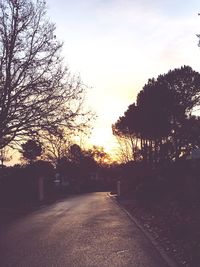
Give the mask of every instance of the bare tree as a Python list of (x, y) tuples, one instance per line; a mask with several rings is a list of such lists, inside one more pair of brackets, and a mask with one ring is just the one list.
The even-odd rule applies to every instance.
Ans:
[(132, 149), (132, 144), (131, 140), (125, 137), (119, 136), (116, 135), (115, 137), (117, 141), (118, 147), (117, 145), (116, 154), (119, 162), (121, 162), (126, 163), (132, 160), (134, 160)]
[(55, 33), (55, 25), (48, 20), (46, 16), (46, 6), (45, 1), (39, 0), (34, 1), (28, 0), (0, 0), (0, 149), (14, 141), (19, 143), (25, 137), (34, 135), (42, 130), (55, 131), (59, 125), (64, 125), (70, 128), (78, 126), (82, 127), (86, 125), (87, 118), (83, 121), (80, 117), (85, 117), (86, 114), (82, 110), (84, 87), (79, 78), (72, 77), (67, 69), (63, 65), (62, 59), (60, 55), (62, 44), (57, 39)]
[(12, 156), (10, 154), (9, 148), (7, 147), (3, 147), (5, 148), (0, 149), (0, 158), (1, 166), (3, 167), (5, 162), (9, 162), (12, 158)]
[(127, 127), (124, 133), (121, 127), (123, 126), (123, 125), (125, 117), (120, 117), (116, 124), (112, 125), (113, 136), (114, 135), (115, 136), (118, 146), (116, 151), (118, 158), (119, 162), (123, 162), (125, 163), (134, 160), (134, 161), (139, 160), (140, 160), (140, 155), (138, 147), (138, 139), (133, 133), (132, 135), (130, 131)]
[(60, 129), (57, 129), (56, 133), (52, 134), (53, 133), (47, 132), (45, 133), (42, 138), (42, 142), (44, 147), (44, 157), (54, 163), (55, 163), (63, 157), (67, 156), (68, 154), (69, 148), (72, 143), (71, 142), (71, 135), (62, 128), (58, 128)]

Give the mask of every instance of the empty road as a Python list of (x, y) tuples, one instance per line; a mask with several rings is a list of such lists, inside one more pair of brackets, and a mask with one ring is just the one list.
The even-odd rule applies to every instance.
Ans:
[(20, 218), (5, 226), (1, 226), (0, 231), (0, 267), (6, 267), (81, 267), (123, 267), (127, 266), (142, 267), (166, 267), (168, 266), (151, 243), (123, 211), (108, 197), (106, 193), (92, 193), (84, 195), (71, 197), (65, 200), (43, 208), (30, 214)]

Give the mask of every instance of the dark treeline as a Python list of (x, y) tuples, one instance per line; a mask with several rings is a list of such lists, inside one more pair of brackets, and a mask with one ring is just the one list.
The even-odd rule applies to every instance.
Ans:
[(200, 74), (194, 71), (188, 66), (184, 66), (178, 69), (170, 70), (168, 73), (149, 80), (144, 86), (137, 96), (136, 103), (131, 104), (125, 112), (113, 126), (113, 132), (121, 145), (122, 159), (124, 163), (119, 166), (118, 173), (120, 173), (121, 187), (121, 197), (119, 200), (139, 221), (152, 234), (162, 243), (165, 248), (173, 254), (181, 266), (199, 266), (200, 260), (200, 246), (199, 242), (200, 232), (199, 226), (200, 220), (199, 212), (200, 208), (200, 181), (199, 177), (200, 169), (200, 117), (197, 116), (200, 102)]
[(108, 164), (105, 161), (109, 158), (108, 154), (104, 152), (103, 148), (101, 148), (94, 146), (90, 149), (81, 149), (77, 144), (73, 144), (75, 145), (70, 146), (67, 155), (58, 160), (57, 165), (57, 172), (59, 173), (61, 182), (62, 184), (66, 185), (66, 189), (65, 189), (68, 193), (72, 192), (77, 193), (89, 192), (110, 190), (112, 185), (112, 181), (111, 177), (112, 167)]
[(128, 107), (128, 109), (125, 113), (113, 126), (113, 130), (114, 134), (130, 139), (132, 142), (132, 152), (134, 160), (142, 160), (149, 163), (154, 164), (166, 161), (177, 160), (181, 157), (189, 155), (192, 149), (199, 147), (200, 143), (200, 137), (199, 133), (200, 127), (200, 122), (199, 117), (193, 116), (192, 113), (199, 104), (200, 84), (200, 74), (194, 71), (189, 66), (184, 66), (184, 67), (170, 71), (166, 75), (161, 75), (156, 79), (150, 79), (137, 96), (137, 101)]
[(41, 159), (45, 157), (45, 151), (43, 145), (37, 141), (33, 140), (29, 140), (25, 143), (23, 143), (20, 151), (22, 155), (23, 164), (19, 164), (12, 167), (1, 166), (0, 173), (0, 207), (6, 208), (29, 209), (41, 203), (51, 203), (60, 198), (66, 197), (70, 194), (75, 194), (99, 191), (107, 191), (111, 190), (116, 182), (113, 177), (113, 167), (107, 162), (109, 159), (108, 153), (104, 152), (103, 148), (94, 146), (89, 149), (83, 149), (77, 144), (70, 145), (63, 155), (59, 158), (50, 161), (47, 159)]
[[(184, 179), (190, 179), (192, 185), (192, 175), (197, 172), (197, 164), (198, 160), (191, 159), (193, 154), (197, 151), (200, 146), (200, 118), (193, 115), (200, 103), (200, 74), (188, 66), (184, 66), (179, 69), (170, 70), (167, 74), (159, 75), (157, 79), (153, 78), (149, 80), (138, 94), (136, 102), (130, 105), (122, 117), (112, 126), (114, 135), (124, 142), (124, 147), (128, 141), (130, 145), (129, 150), (131, 157), (124, 157), (126, 164), (122, 165), (123, 167), (122, 175), (129, 178), (129, 182), (133, 182), (132, 191), (143, 184), (145, 188), (142, 196), (147, 197), (147, 191), (152, 191), (152, 196), (167, 191), (166, 183), (167, 181), (171, 192), (176, 183), (179, 190), (185, 183), (185, 191), (188, 192), (188, 183)], [(159, 187), (161, 179), (163, 188)], [(193, 184), (194, 190), (198, 187)]]

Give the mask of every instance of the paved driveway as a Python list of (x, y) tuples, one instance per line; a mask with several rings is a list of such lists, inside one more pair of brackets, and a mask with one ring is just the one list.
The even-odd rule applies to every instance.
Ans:
[(23, 217), (0, 229), (0, 267), (12, 267), (62, 267), (66, 266), (71, 267), (96, 267), (94, 266), (103, 267), (123, 267), (127, 266), (142, 267), (166, 267), (168, 266), (157, 251), (143, 234), (122, 210), (108, 197), (106, 193), (93, 193), (84, 195), (71, 197), (63, 201), (41, 209)]

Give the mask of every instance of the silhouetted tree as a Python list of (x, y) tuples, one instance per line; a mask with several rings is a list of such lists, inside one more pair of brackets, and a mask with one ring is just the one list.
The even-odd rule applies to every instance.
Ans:
[(41, 143), (37, 142), (39, 141), (33, 140), (29, 140), (25, 143), (24, 143), (21, 145), (22, 149), (20, 152), (21, 152), (24, 159), (30, 161), (28, 162), (33, 162), (35, 160), (40, 156), (41, 156), (42, 152), (42, 147)]
[(83, 152), (80, 146), (76, 144), (74, 144), (70, 146), (69, 151), (69, 159), (73, 162), (77, 164), (79, 164), (79, 163), (82, 159), (84, 156)]
[[(121, 143), (122, 146), (126, 145), (126, 147), (121, 148), (125, 154), (124, 156), (127, 160), (129, 157), (129, 148), (131, 151), (132, 156), (131, 160), (134, 160), (139, 159), (138, 146), (138, 142), (141, 136), (141, 117), (139, 108), (133, 102), (133, 104), (129, 106), (127, 110), (124, 114), (124, 116), (120, 117), (118, 120), (112, 127), (113, 134), (123, 140), (124, 139), (125, 141)], [(126, 140), (128, 140), (129, 147), (127, 147), (127, 142)]]
[[(167, 160), (178, 159), (185, 151), (189, 151), (196, 144), (199, 139), (196, 129), (199, 129), (199, 120), (191, 117), (191, 114), (195, 107), (199, 106), (200, 94), (200, 74), (194, 71), (188, 66), (184, 66), (179, 69), (175, 69), (163, 75), (161, 75), (156, 79), (150, 79), (137, 96), (137, 104), (133, 104), (129, 106), (123, 117), (120, 117), (118, 121), (113, 125), (113, 131), (115, 135), (127, 138), (132, 142), (133, 154), (135, 147), (139, 147), (143, 160), (151, 163), (155, 163)], [(138, 144), (138, 138), (140, 141)]]
[(41, 139), (44, 147), (44, 155), (47, 160), (49, 160), (55, 164), (56, 164), (58, 160), (68, 155), (70, 146), (71, 144), (71, 134), (70, 136), (68, 132), (66, 132), (64, 128), (58, 128), (56, 132), (55, 133), (45, 132)]
[(92, 148), (84, 150), (84, 155), (89, 157), (93, 159), (98, 165), (103, 167), (103, 166), (111, 164), (111, 160), (112, 161), (110, 156), (106, 151), (105, 153), (104, 147), (98, 146), (94, 146), (96, 145), (92, 146)]
[(82, 149), (79, 145), (75, 144), (74, 144), (70, 146), (69, 153), (69, 158), (71, 162), (75, 165), (77, 170), (79, 170), (78, 175), (84, 177), (88, 176), (91, 171), (96, 167), (96, 163), (94, 157), (95, 157), (94, 152), (93, 154), (91, 150), (86, 150)]
[[(121, 135), (120, 136), (115, 134), (115, 137), (117, 141), (118, 146), (116, 147), (115, 152), (115, 156), (117, 160), (118, 161), (122, 163), (126, 163), (130, 161), (134, 160), (134, 156), (132, 151), (133, 151), (132, 147), (132, 143), (130, 138), (125, 137)], [(114, 134), (114, 131), (113, 132)]]
[[(62, 45), (57, 39), (55, 33), (55, 25), (49, 21), (46, 15), (46, 6), (45, 1), (39, 0), (35, 1), (27, 0), (6, 0), (0, 2), (0, 149), (12, 142), (24, 140), (24, 136), (32, 136), (43, 130), (55, 131), (55, 127), (62, 124), (69, 128), (85, 126), (88, 118), (82, 109), (84, 88), (79, 78), (71, 76), (69, 72), (63, 65), (60, 53)], [(75, 118), (83, 118), (77, 120)]]
[[(170, 124), (171, 130), (170, 135), (171, 143), (173, 146), (173, 154), (174, 152), (173, 158), (177, 160), (181, 155), (186, 147), (189, 149), (190, 144), (187, 140), (186, 135), (185, 128), (191, 118), (191, 115), (194, 109), (198, 107), (200, 103), (200, 74), (192, 69), (192, 68), (188, 66), (184, 66), (179, 69), (175, 69), (172, 71), (170, 71), (166, 74), (158, 77), (157, 81), (162, 84), (168, 88), (170, 92), (173, 92), (173, 105), (170, 106), (171, 110), (170, 118)], [(192, 132), (192, 128), (189, 134), (188, 130), (187, 133), (189, 136)], [(197, 120), (194, 122), (198, 124)]]
[(61, 180), (68, 183), (68, 189), (72, 191), (78, 192), (87, 190), (89, 188), (90, 180), (90, 174), (96, 169), (97, 165), (93, 157), (93, 155), (86, 150), (81, 149), (80, 145), (74, 144), (69, 147), (69, 148), (67, 156), (61, 157), (63, 158), (58, 159), (57, 164), (57, 170), (60, 174), (61, 176)]

